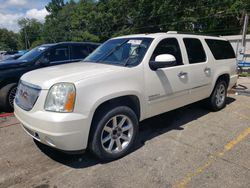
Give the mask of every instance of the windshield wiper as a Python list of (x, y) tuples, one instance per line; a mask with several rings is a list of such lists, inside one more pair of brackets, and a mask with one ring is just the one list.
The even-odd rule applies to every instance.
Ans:
[(99, 62), (106, 59), (116, 51), (119, 49), (125, 44), (129, 41), (129, 40), (130, 39), (126, 40), (120, 44), (111, 49), (110, 51), (103, 56), (97, 60), (95, 61), (98, 62)]

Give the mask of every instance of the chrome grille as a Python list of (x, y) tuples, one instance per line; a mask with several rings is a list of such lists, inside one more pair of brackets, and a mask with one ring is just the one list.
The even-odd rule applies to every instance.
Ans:
[(23, 81), (20, 81), (19, 85), (18, 86), (17, 93), (15, 99), (16, 104), (21, 108), (27, 111), (30, 111), (32, 109), (36, 102), (38, 97), (39, 97), (41, 89), (40, 87)]

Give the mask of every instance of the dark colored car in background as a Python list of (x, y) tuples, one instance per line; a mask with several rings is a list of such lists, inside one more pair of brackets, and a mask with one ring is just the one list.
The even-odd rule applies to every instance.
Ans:
[(62, 43), (49, 44), (45, 44), (37, 47), (33, 49), (19, 58), (15, 60), (6, 60), (0, 62), (0, 111), (9, 112), (13, 111), (13, 102), (17, 88), (18, 83), (20, 78), (24, 73), (40, 68), (68, 63), (76, 62), (82, 60), (86, 57), (100, 45), (98, 43), (86, 42), (60, 42)]
[(15, 50), (11, 50), (13, 51), (0, 51), (0, 61), (4, 60), (13, 55), (19, 52)]
[(7, 54), (6, 56), (6, 54), (1, 58), (0, 62), (1, 64), (1, 61), (8, 60), (14, 60), (19, 58), (23, 55), (29, 51), (27, 50), (19, 50), (21, 51), (17, 51), (17, 52), (10, 55), (11, 54)]

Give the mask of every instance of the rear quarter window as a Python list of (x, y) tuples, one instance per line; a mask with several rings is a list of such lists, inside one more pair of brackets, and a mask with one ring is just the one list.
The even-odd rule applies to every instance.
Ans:
[(83, 59), (89, 55), (90, 51), (88, 47), (88, 45), (72, 45), (72, 59)]
[(96, 49), (99, 45), (89, 45), (90, 53)]
[(229, 59), (235, 58), (235, 53), (230, 43), (227, 41), (212, 39), (205, 39), (205, 40), (211, 51), (213, 55), (216, 60)]

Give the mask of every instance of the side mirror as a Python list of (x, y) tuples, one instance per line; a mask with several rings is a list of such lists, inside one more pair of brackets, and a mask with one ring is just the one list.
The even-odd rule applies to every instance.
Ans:
[(160, 68), (162, 68), (174, 66), (176, 65), (176, 60), (174, 56), (170, 54), (162, 54), (157, 56), (156, 55), (155, 61), (150, 61), (149, 65), (151, 69), (155, 71), (156, 70)]

